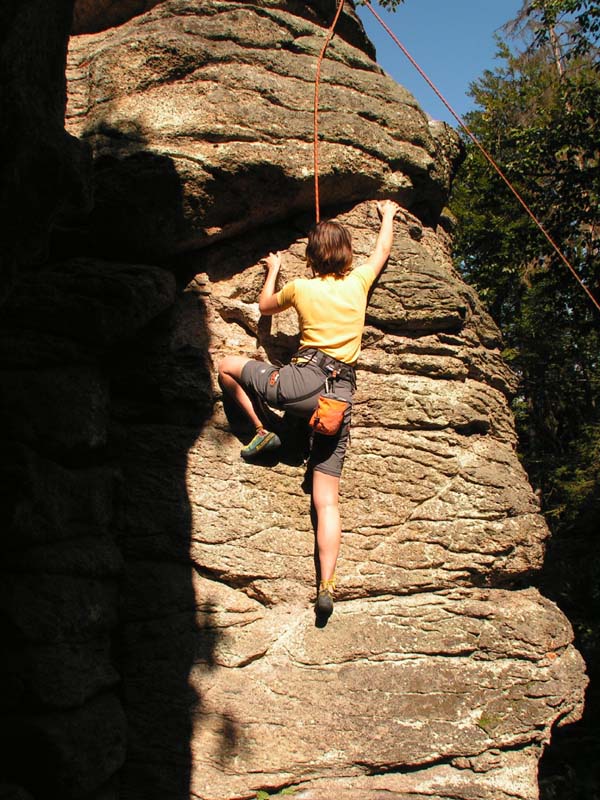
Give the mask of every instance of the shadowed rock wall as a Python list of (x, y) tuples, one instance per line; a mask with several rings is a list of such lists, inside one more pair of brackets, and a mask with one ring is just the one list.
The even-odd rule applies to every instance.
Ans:
[[(116, 798), (116, 774), (126, 760), (127, 724), (120, 685), (119, 632), (123, 627), (120, 599), (124, 560), (119, 538), (127, 526), (123, 486), (128, 454), (140, 440), (150, 450), (157, 432), (161, 470), (169, 471), (173, 505), (179, 518), (186, 516), (185, 457), (213, 404), (206, 357), (208, 339), (202, 309), (193, 296), (179, 297), (173, 274), (157, 266), (79, 257), (76, 230), (91, 208), (91, 158), (87, 146), (64, 130), (66, 52), (73, 2), (5, 2), (0, 11), (2, 190), (0, 200), (2, 303), (0, 318), (0, 526), (3, 548), (0, 588), (0, 635), (2, 642), (0, 709), (0, 796), (8, 798)], [(171, 713), (176, 739), (189, 741), (190, 730), (187, 715)], [(192, 662), (184, 657), (177, 679), (184, 685)], [(189, 781), (183, 769), (178, 780), (182, 797), (188, 792)], [(56, 257), (56, 240), (65, 258)]]
[(148, 11), (163, 0), (75, 0), (72, 24), (72, 35), (97, 32), (111, 27), (120, 25), (133, 17)]
[[(370, 252), (379, 226), (372, 198), (391, 194), (405, 206), (390, 261), (370, 299), (350, 449), (342, 484), (343, 541), (337, 607), (326, 628), (316, 628), (311, 606), (315, 589), (310, 501), (302, 461), (307, 441), (306, 428), (290, 419), (277, 419), (285, 445), (269, 462), (251, 466), (238, 458), (246, 433), (233, 409), (223, 407), (213, 370), (225, 352), (285, 361), (297, 346), (294, 313), (261, 320), (256, 302), (264, 274), (260, 261), (272, 248), (284, 251), (283, 281), (305, 272), (304, 241), (312, 216), (312, 108), (314, 63), (336, 3), (252, 2), (165, 0), (161, 3), (77, 4), (76, 30), (112, 29), (71, 40), (67, 129), (90, 149), (94, 169), (76, 171), (80, 186), (93, 186), (93, 207), (64, 212), (60, 192), (47, 201), (45, 238), (54, 223), (50, 249), (34, 268), (18, 227), (9, 230), (17, 281), (3, 309), (0, 408), (5, 436), (2, 500), (7, 548), (0, 596), (5, 644), (2, 738), (4, 792), (16, 797), (231, 799), (289, 786), (304, 800), (399, 798), (535, 799), (537, 761), (554, 725), (577, 719), (586, 679), (568, 621), (526, 582), (540, 566), (547, 530), (518, 459), (508, 400), (516, 384), (501, 358), (498, 330), (450, 265), (448, 232), (438, 224), (460, 147), (448, 127), (428, 121), (411, 96), (382, 73), (349, 4), (324, 64), (321, 94), (321, 191), (323, 207), (352, 228), (357, 263)], [(59, 69), (48, 89), (52, 107), (23, 146), (35, 148), (38, 136), (66, 137), (57, 118), (63, 91)], [(50, 26), (63, 53), (67, 16)], [(36, 190), (36, 175), (24, 181), (24, 197)], [(44, 25), (45, 9), (29, 23)]]
[(25, 3), (6, 0), (0, 9), (0, 73), (2, 77), (2, 91), (0, 95), (0, 142), (3, 146), (0, 171), (0, 302), (6, 296), (21, 267), (37, 268), (47, 261), (48, 233), (54, 225), (63, 223), (78, 210), (89, 209), (86, 149), (63, 129), (66, 98), (65, 59), (73, 0), (58, 0), (51, 4), (38, 0)]

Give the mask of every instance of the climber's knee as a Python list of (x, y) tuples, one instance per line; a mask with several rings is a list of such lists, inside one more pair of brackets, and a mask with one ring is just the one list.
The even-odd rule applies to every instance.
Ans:
[(340, 480), (338, 476), (328, 474), (316, 470), (313, 474), (313, 486), (312, 495), (313, 503), (318, 514), (336, 511), (338, 507), (339, 497), (339, 488)]
[(243, 368), (249, 359), (242, 356), (226, 356), (218, 363), (218, 373), (221, 380), (225, 377), (230, 377), (239, 381)]

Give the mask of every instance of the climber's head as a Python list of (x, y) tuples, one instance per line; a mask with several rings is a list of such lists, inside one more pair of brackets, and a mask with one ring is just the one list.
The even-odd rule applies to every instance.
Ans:
[(351, 235), (347, 228), (337, 221), (322, 221), (315, 225), (309, 234), (306, 255), (308, 265), (318, 275), (331, 275), (342, 276), (350, 269), (353, 257)]

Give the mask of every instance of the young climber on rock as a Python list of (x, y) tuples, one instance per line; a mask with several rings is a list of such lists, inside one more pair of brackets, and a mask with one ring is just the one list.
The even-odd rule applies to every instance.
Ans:
[(317, 517), (317, 544), (320, 573), (320, 585), (316, 605), (317, 614), (327, 617), (333, 610), (333, 594), (335, 587), (335, 569), (341, 541), (341, 526), (338, 502), (340, 478), (349, 436), (352, 398), (356, 384), (355, 365), (359, 355), (369, 290), (387, 262), (393, 239), (393, 220), (400, 208), (394, 201), (377, 202), (381, 225), (373, 252), (364, 264), (352, 269), (353, 258), (351, 237), (347, 228), (335, 221), (321, 221), (310, 231), (306, 252), (306, 260), (313, 273), (313, 278), (298, 278), (288, 283), (278, 292), (275, 287), (281, 264), (280, 253), (270, 253), (266, 260), (267, 274), (259, 299), (259, 309), (263, 315), (272, 315), (293, 307), (298, 314), (300, 329), (300, 349), (289, 365), (279, 368), (264, 362), (239, 356), (227, 356), (219, 363), (219, 379), (224, 390), (233, 397), (255, 427), (257, 435), (240, 451), (243, 458), (249, 460), (281, 445), (278, 435), (264, 427), (252, 399), (257, 398), (276, 408), (307, 418), (313, 414), (327, 381), (327, 388), (348, 402), (339, 431), (335, 435), (314, 434), (308, 466), (312, 468), (312, 500)]

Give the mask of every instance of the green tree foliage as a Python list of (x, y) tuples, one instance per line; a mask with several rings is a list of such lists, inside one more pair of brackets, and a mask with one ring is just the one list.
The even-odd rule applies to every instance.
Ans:
[[(600, 512), (597, 450), (585, 443), (600, 438), (600, 314), (502, 181), (471, 144), (467, 143), (468, 155), (455, 186), (451, 205), (459, 221), (455, 257), (466, 278), (475, 285), (504, 333), (507, 354), (521, 378), (521, 391), (515, 405), (524, 462), (535, 486), (540, 487), (545, 510), (554, 529), (594, 523), (590, 505)], [(521, 53), (512, 53), (506, 43), (499, 43), (499, 55), (504, 65), (486, 73), (470, 89), (479, 109), (468, 116), (469, 126), (499, 164), (590, 289), (599, 299), (600, 197), (600, 76), (590, 55), (574, 57), (566, 65), (557, 63), (557, 52), (549, 40)], [(538, 31), (546, 23), (540, 14), (537, 20)]]
[(596, 0), (532, 0), (529, 4), (525, 3), (525, 13), (533, 19), (539, 20), (535, 42), (536, 47), (547, 41), (552, 43), (557, 27), (567, 23), (571, 33), (564, 44), (564, 54), (566, 58), (583, 55), (596, 49), (600, 35), (600, 7)]
[[(541, 582), (545, 593), (557, 600), (573, 622), (591, 679), (583, 726), (564, 751), (539, 773), (543, 800), (580, 800), (599, 796), (600, 788), (594, 766), (600, 762), (600, 747), (595, 734), (600, 706), (600, 409), (600, 313), (492, 167), (466, 137), (467, 156), (455, 183), (451, 204), (458, 221), (455, 251), (456, 265), (479, 292), (503, 332), (507, 356), (520, 378), (520, 391), (514, 402), (522, 459), (535, 488), (539, 489), (543, 508), (554, 535)], [(527, 0), (516, 24), (506, 29), (518, 35), (524, 47), (520, 53), (499, 39), (499, 67), (486, 73), (470, 87), (477, 108), (466, 121), (547, 230), (593, 295), (600, 301), (600, 75), (597, 44), (598, 6), (586, 0)]]

